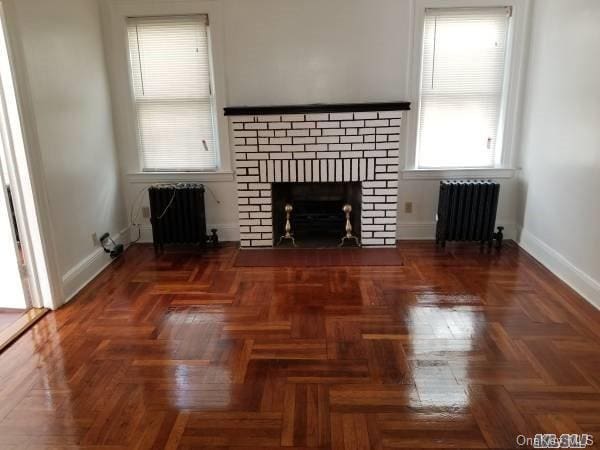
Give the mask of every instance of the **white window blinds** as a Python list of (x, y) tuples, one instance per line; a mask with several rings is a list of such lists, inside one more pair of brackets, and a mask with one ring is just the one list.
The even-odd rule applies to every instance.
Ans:
[(487, 8), (481, 9), (460, 8), (456, 9), (426, 9), (424, 29), (417, 154), (416, 160), (418, 168), (491, 167), (499, 162), (499, 128), (502, 112), (504, 76), (510, 14), (510, 8)]
[(128, 32), (131, 74), (137, 117), (139, 145), (142, 153), (143, 169), (149, 171), (192, 171), (215, 170), (217, 163), (213, 116), (213, 105), (211, 89), (208, 29), (208, 20), (205, 15), (190, 16), (138, 18), (128, 18)]

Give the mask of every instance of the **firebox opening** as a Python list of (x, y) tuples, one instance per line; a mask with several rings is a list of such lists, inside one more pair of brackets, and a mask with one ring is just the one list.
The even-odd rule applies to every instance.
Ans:
[(351, 220), (354, 235), (360, 238), (361, 208), (361, 182), (345, 182), (343, 183), (272, 183), (274, 245), (278, 244), (281, 236), (285, 234), (285, 224), (286, 218), (285, 205), (290, 204), (293, 208), (290, 219), (293, 234), (298, 247), (334, 247), (338, 245), (345, 234), (345, 215), (342, 210), (344, 205), (349, 203), (352, 207)]

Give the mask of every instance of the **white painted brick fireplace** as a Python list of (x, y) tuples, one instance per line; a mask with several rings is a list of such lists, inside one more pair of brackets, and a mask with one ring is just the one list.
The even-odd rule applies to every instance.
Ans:
[(236, 111), (229, 112), (235, 151), (241, 248), (273, 247), (272, 183), (286, 182), (311, 183), (342, 182), (361, 182), (362, 199), (361, 212), (361, 242), (363, 246), (394, 246), (396, 241), (399, 137), (402, 112), (400, 108), (396, 110), (278, 114), (265, 114), (255, 111), (249, 115), (236, 115)]

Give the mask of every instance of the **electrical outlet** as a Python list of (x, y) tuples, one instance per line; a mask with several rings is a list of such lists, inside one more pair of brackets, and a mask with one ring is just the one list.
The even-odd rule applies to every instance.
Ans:
[(96, 246), (100, 245), (100, 243), (96, 232), (95, 232), (91, 235), (94, 246)]
[(145, 218), (150, 218), (150, 208), (146, 206), (144, 207), (142, 207), (142, 217)]
[(404, 212), (409, 214), (413, 212), (413, 203), (410, 201), (406, 201), (405, 204)]

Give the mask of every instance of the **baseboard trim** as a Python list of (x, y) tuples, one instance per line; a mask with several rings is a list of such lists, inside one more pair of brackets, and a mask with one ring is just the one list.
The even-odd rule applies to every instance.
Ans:
[[(110, 264), (114, 260), (100, 247), (95, 249), (86, 257), (64, 274), (62, 278), (64, 295), (63, 305), (70, 301), (76, 295), (91, 281)], [(114, 242), (121, 243), (126, 246), (130, 243), (129, 234), (129, 226), (120, 231), (118, 234), (113, 236)]]
[[(239, 226), (236, 224), (207, 224), (207, 232), (210, 236), (210, 229), (216, 228), (218, 231), (219, 240), (225, 242), (234, 242), (239, 241)], [(140, 228), (140, 239), (136, 242), (143, 243), (153, 243), (152, 229), (151, 225), (142, 225)], [(131, 233), (131, 241), (135, 241), (138, 237), (138, 232), (137, 228), (132, 228)]]
[(572, 263), (564, 256), (542, 240), (525, 229), (521, 229), (518, 244), (533, 257), (590, 303), (598, 309), (600, 309), (600, 282), (592, 277)]
[[(435, 240), (435, 233), (436, 223), (433, 221), (429, 222), (405, 223), (401, 222), (397, 224), (397, 240)], [(504, 230), (503, 234), (505, 239), (516, 239), (516, 225), (502, 221), (497, 221), (497, 226), (504, 226)]]

